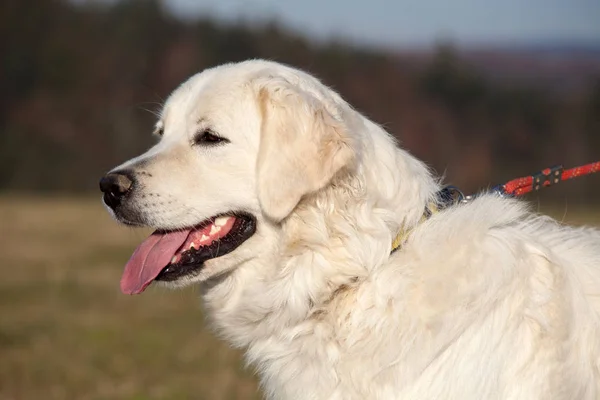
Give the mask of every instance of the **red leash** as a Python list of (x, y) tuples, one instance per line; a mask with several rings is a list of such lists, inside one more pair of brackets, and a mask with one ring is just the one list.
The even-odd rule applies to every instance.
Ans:
[(560, 165), (545, 169), (531, 176), (523, 177), (512, 180), (502, 185), (496, 186), (493, 190), (506, 194), (514, 196), (520, 196), (530, 192), (536, 190), (573, 178), (598, 172), (600, 171), (600, 161), (566, 170)]

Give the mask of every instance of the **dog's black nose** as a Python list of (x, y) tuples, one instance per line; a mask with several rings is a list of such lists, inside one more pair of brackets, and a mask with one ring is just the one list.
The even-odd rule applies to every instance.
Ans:
[(120, 172), (110, 173), (103, 177), (101, 179), (99, 183), (100, 189), (104, 194), (104, 202), (110, 207), (114, 209), (118, 206), (125, 195), (131, 188), (133, 185), (133, 179), (130, 173), (124, 171)]

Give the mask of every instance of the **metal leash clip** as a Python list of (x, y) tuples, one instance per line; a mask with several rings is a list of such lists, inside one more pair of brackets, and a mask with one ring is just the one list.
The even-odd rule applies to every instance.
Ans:
[(451, 205), (459, 203), (465, 203), (471, 199), (465, 196), (461, 190), (454, 186), (447, 186), (438, 192), (439, 204), (439, 208), (443, 209)]

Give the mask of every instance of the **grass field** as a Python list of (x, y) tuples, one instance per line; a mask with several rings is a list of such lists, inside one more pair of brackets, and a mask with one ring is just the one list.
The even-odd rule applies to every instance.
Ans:
[(45, 200), (28, 198), (0, 197), (0, 383), (0, 400), (169, 399), (244, 399), (260, 398), (256, 383), (250, 371), (244, 371), (240, 355), (212, 336), (204, 327), (198, 297), (192, 288), (180, 292), (150, 287), (142, 296), (124, 296), (119, 291), (120, 274), (132, 251), (148, 232), (119, 227), (103, 209), (98, 198), (86, 200), (59, 199)]
[[(173, 399), (247, 399), (260, 398), (255, 379), (242, 366), (240, 354), (216, 339), (205, 329), (198, 299), (192, 288), (181, 291), (170, 291), (150, 287), (142, 296), (125, 296), (119, 292), (119, 281), (122, 268), (134, 248), (149, 232), (125, 228), (113, 222), (100, 204), (99, 199), (45, 199), (4, 196), (0, 201), (0, 400)], [(600, 213), (557, 210), (554, 214), (561, 220), (576, 223), (600, 224)]]

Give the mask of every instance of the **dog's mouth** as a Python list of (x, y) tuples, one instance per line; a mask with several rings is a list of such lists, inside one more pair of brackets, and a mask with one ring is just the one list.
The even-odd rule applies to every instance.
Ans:
[(126, 265), (121, 281), (121, 291), (126, 294), (139, 294), (155, 280), (164, 281), (175, 281), (184, 277), (197, 274), (203, 267), (205, 261), (225, 255), (232, 252), (253, 235), (256, 229), (256, 220), (250, 214), (239, 214), (232, 215), (222, 215), (213, 217), (193, 227), (175, 231), (155, 231), (152, 235), (139, 245)]

